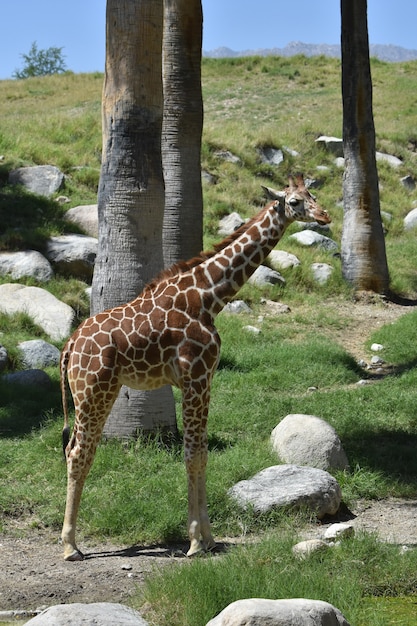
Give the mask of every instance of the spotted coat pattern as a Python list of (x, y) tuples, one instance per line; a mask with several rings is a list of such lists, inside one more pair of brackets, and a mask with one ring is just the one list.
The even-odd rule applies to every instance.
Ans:
[[(330, 222), (328, 215), (316, 203), (300, 177), (290, 179), (290, 184), (283, 193), (267, 188), (268, 195), (274, 198), (259, 214), (215, 247), (213, 251), (166, 270), (133, 301), (95, 315), (81, 324), (64, 347), (61, 358), (61, 384), (65, 419), (64, 432), (67, 436), (66, 452), (68, 480), (66, 508), (62, 536), (65, 560), (80, 560), (84, 557), (75, 544), (75, 528), (83, 487), (107, 418), (122, 385), (141, 390), (154, 389), (166, 384), (177, 386), (182, 391), (184, 442), (184, 450), (188, 481), (188, 529), (190, 541), (189, 555), (214, 547), (207, 510), (205, 479), (207, 456), (207, 422), (211, 383), (220, 356), (220, 339), (214, 324), (215, 317), (233, 297), (281, 238), (288, 224), (295, 220)], [(75, 412), (75, 421), (71, 438), (69, 434), (66, 389), (66, 377), (73, 397)]]

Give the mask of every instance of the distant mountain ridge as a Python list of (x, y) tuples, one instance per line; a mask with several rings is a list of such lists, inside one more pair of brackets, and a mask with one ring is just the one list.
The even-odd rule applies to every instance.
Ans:
[[(340, 58), (341, 53), (339, 44), (310, 44), (294, 41), (282, 48), (258, 49), (254, 50), (234, 51), (227, 47), (221, 47), (211, 51), (203, 51), (203, 56), (213, 58), (256, 56), (283, 56), (287, 57), (301, 54), (308, 57), (324, 55), (324, 56)], [(378, 58), (380, 60), (390, 62), (398, 62), (409, 61), (417, 59), (417, 50), (410, 50), (397, 45), (370, 44), (370, 56)]]

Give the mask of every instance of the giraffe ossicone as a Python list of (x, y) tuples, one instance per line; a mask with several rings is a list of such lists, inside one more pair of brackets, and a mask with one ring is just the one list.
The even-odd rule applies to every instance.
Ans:
[[(68, 340), (62, 352), (60, 366), (64, 416), (64, 447), (67, 463), (67, 498), (62, 534), (65, 560), (81, 560), (83, 556), (75, 542), (76, 524), (83, 487), (101, 437), (105, 422), (122, 385), (137, 389), (154, 389), (166, 384), (177, 386), (182, 393), (184, 455), (188, 482), (188, 532), (190, 543), (189, 556), (201, 551), (214, 548), (215, 542), (211, 533), (206, 497), (207, 425), (211, 384), (220, 357), (220, 339), (214, 324), (215, 317), (239, 290), (279, 241), (288, 225), (295, 220), (329, 223), (331, 218), (316, 202), (305, 186), (302, 174), (289, 178), (289, 186), (282, 192), (267, 187), (267, 192), (273, 199), (254, 217), (213, 249), (189, 261), (172, 266), (147, 286), (139, 296), (129, 303), (99, 313), (85, 320)], [(73, 397), (75, 412), (74, 428), (71, 435), (68, 420), (66, 378)]]

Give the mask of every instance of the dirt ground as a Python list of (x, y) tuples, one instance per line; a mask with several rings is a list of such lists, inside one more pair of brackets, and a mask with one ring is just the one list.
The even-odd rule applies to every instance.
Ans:
[[(186, 561), (185, 552), (186, 546), (153, 547), (104, 545), (81, 542), (86, 558), (81, 562), (63, 562), (62, 551), (56, 535), (47, 530), (31, 529), (28, 524), (18, 538), (14, 529), (0, 537), (0, 621), (7, 618), (5, 611), (26, 611), (30, 614), (42, 608), (61, 603), (102, 601), (128, 603), (130, 597), (144, 581), (144, 577), (155, 568), (175, 566)], [(376, 502), (358, 502), (353, 512), (354, 517), (350, 522), (355, 528), (376, 532), (382, 540), (401, 545), (417, 546), (417, 500), (390, 500)], [(369, 362), (371, 355), (364, 349), (364, 343), (372, 331), (416, 307), (394, 305), (390, 303), (372, 303), (365, 300), (345, 307), (346, 326), (341, 330), (333, 331), (348, 351), (357, 358)], [(329, 303), (329, 311), (334, 306), (340, 314), (340, 303)], [(321, 527), (315, 527), (319, 535)]]

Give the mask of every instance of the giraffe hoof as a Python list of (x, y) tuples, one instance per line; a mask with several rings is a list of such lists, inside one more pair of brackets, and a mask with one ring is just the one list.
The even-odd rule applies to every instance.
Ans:
[(191, 557), (195, 556), (200, 555), (205, 551), (203, 546), (201, 542), (197, 541), (193, 541), (191, 544), (190, 548), (187, 553), (187, 557)]
[(74, 550), (71, 554), (64, 556), (64, 560), (67, 561), (81, 561), (84, 559), (84, 555), (78, 550)]

